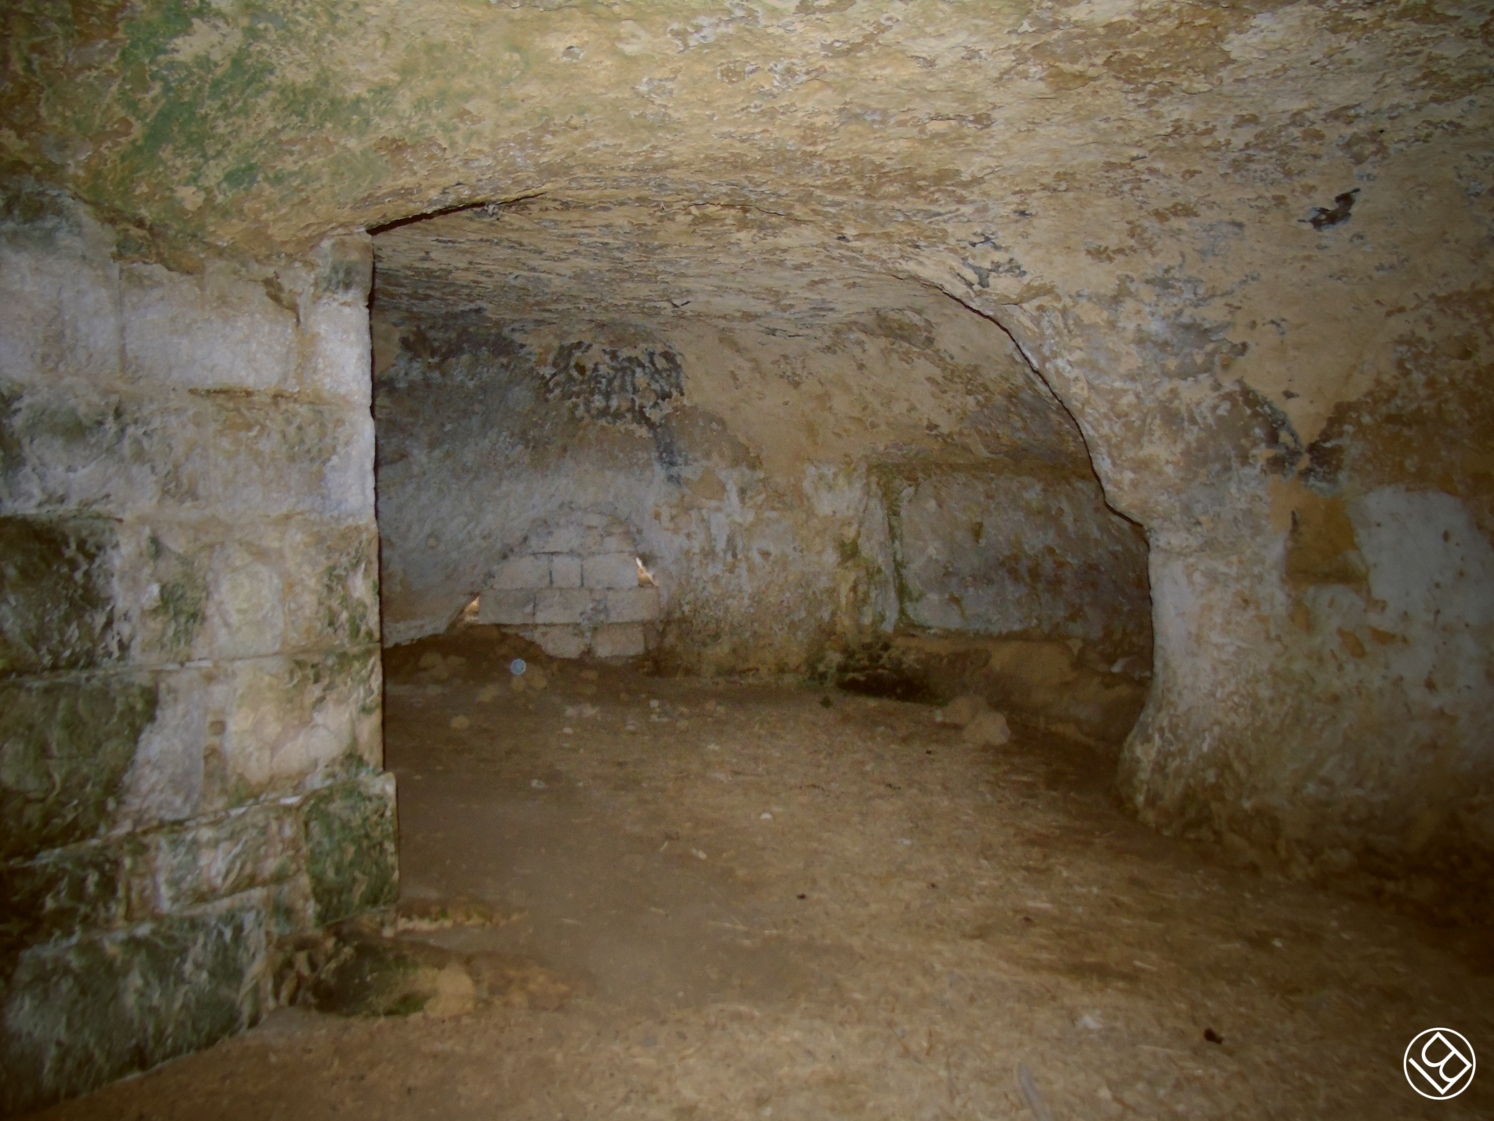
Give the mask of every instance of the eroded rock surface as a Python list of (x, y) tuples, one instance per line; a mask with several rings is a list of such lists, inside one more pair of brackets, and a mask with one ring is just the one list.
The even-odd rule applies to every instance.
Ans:
[[(1494, 27), (1485, 3), (1316, 0), (936, 3), (394, 4), (59, 5), (25, 0), (4, 8), (3, 172), (70, 191), (111, 225), (65, 223), (44, 189), (8, 190), (3, 365), (6, 578), (0, 669), (30, 732), (6, 741), (7, 819), (36, 823), (20, 861), (233, 806), (314, 778), (344, 747), (376, 766), (367, 698), (377, 682), (367, 388), (358, 365), (367, 259), (326, 250), (367, 229), (380, 245), (382, 526), (389, 638), (439, 630), (558, 505), (619, 518), (659, 581), (661, 648), (702, 665), (796, 667), (900, 625), (948, 627), (977, 603), (1011, 642), (1136, 642), (1136, 577), (1112, 562), (1061, 570), (1022, 547), (1007, 566), (1063, 595), (968, 596), (994, 550), (899, 583), (895, 498), (938, 494), (939, 520), (964, 502), (924, 478), (979, 475), (978, 494), (1037, 493), (1066, 514), (1047, 545), (1126, 561), (1140, 549), (1105, 518), (1086, 459), (1109, 507), (1145, 528), (1157, 675), (1121, 766), (1127, 801), (1154, 826), (1221, 839), (1242, 857), (1302, 875), (1368, 869), (1397, 891), (1432, 899), (1451, 881), (1487, 878), (1494, 847), (1494, 401), (1488, 254), (1494, 227), (1489, 90)], [(114, 900), (109, 875), (80, 872), (45, 900)], [(65, 814), (33, 811), (76, 777)], [(228, 682), (241, 707), (203, 708)]]

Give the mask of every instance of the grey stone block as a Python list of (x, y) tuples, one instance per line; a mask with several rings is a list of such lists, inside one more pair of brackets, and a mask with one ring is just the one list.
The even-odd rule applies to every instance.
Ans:
[(117, 514), (156, 507), (162, 495), (163, 455), (153, 434), (152, 422), (141, 416), (137, 403), (76, 378), (23, 386), (6, 377), (0, 384), (0, 463), (0, 504), (12, 513), (89, 506), (101, 513)]
[(0, 354), (0, 371), (7, 377), (28, 382), (72, 374), (110, 382), (119, 376), (121, 329), (117, 267), (109, 257), (108, 248), (89, 235), (78, 215), (56, 215), (30, 228), (9, 228), (0, 238)]
[(293, 388), (298, 362), (295, 313), (272, 302), (262, 286), (235, 274), (227, 265), (211, 264), (199, 277), (183, 276), (155, 265), (137, 264), (121, 269), (125, 370), (127, 379), (199, 388), (268, 389)]
[(526, 629), (522, 632), (523, 636), (539, 644), (546, 654), (552, 657), (569, 659), (580, 658), (588, 649), (588, 634), (582, 626), (539, 626)]
[(81, 679), (0, 684), (0, 860), (19, 858), (92, 838), (109, 824), (124, 777), (134, 758), (138, 741), (155, 716), (158, 692), (153, 681), (144, 677), (103, 675)]
[(543, 590), (537, 594), (534, 620), (535, 624), (577, 624), (587, 621), (592, 613), (595, 597), (585, 589), (550, 589)]
[(478, 615), (479, 624), (520, 625), (534, 622), (534, 615), (536, 591), (531, 589), (517, 590), (486, 590), (480, 596)]
[(379, 642), (378, 533), (373, 522), (333, 523), (310, 517), (297, 517), (284, 525), (286, 650), (326, 650), (349, 646), (361, 647)]
[(243, 540), (226, 542), (213, 551), (213, 564), (209, 572), (201, 643), (207, 656), (222, 659), (252, 658), (278, 653), (284, 649), (285, 617), (284, 609), (287, 579), (283, 557), (275, 547), (279, 540), (262, 544)]
[(527, 550), (533, 553), (569, 553), (578, 554), (594, 551), (600, 539), (600, 535), (595, 529), (577, 524), (569, 524), (556, 527), (544, 527), (531, 531), (525, 543)]
[(605, 589), (622, 589), (638, 587), (637, 558), (630, 552), (600, 554), (586, 557), (583, 562), (583, 585), (588, 588)]
[(609, 623), (643, 622), (656, 620), (660, 617), (661, 611), (658, 589), (650, 587), (611, 590), (606, 593), (606, 618)]
[(499, 590), (532, 589), (548, 587), (550, 583), (550, 559), (542, 555), (525, 554), (508, 558), (498, 566), (490, 583), (491, 587)]
[(636, 556), (635, 542), (632, 533), (625, 527), (616, 527), (605, 531), (602, 535), (595, 552), (602, 553), (627, 553), (631, 556)]
[(396, 843), (397, 832), (394, 777), (389, 774), (375, 774), (317, 790), (303, 802), (308, 872), (318, 924), (334, 922), (368, 910), (392, 906), (398, 895)]
[(642, 623), (610, 623), (595, 628), (592, 634), (592, 651), (598, 657), (629, 657), (643, 655), (646, 645)]
[(359, 761), (375, 766), (380, 758), (381, 682), (380, 650), (371, 647), (304, 656), (278, 656), (234, 661), (223, 668), (224, 682), (217, 688), (227, 709), (223, 741), (224, 785), (229, 804), (243, 804), (269, 793), (298, 790), (322, 774)]
[(32, 947), (19, 956), (5, 993), (0, 1036), (0, 1114), (27, 1111), (68, 1096), (79, 1095), (127, 1074), (144, 1070), (251, 1026), (265, 1011), (265, 988), (255, 977), (266, 957), (265, 919), (260, 899), (251, 897), (229, 905), (110, 933), (87, 933), (78, 939)]
[(578, 556), (567, 554), (558, 554), (550, 556), (550, 585), (559, 588), (578, 588), (582, 586), (582, 562)]
[(371, 347), (367, 304), (353, 304), (326, 298), (315, 300), (303, 316), (302, 326), (306, 344), (306, 358), (301, 377), (302, 388), (322, 399), (340, 399), (362, 408), (368, 408), (372, 398)]
[(223, 726), (213, 721), (222, 717), (220, 673), (210, 666), (191, 666), (155, 673), (156, 703), (154, 717), (139, 739), (129, 768), (113, 801), (112, 828), (137, 830), (169, 822), (182, 822), (201, 815), (209, 802), (214, 810), (226, 807), (217, 799), (204, 799), (205, 760), (211, 751), (221, 759), (212, 729)]
[(373, 432), (371, 416), (349, 405), (298, 402), (252, 393), (179, 396), (104, 393), (77, 381), (64, 386), (23, 387), (0, 383), (0, 436), (7, 453), (0, 457), (0, 495), (9, 510), (87, 506), (114, 516), (201, 511), (223, 517), (266, 517), (303, 512), (343, 520), (373, 521)]
[(276, 802), (254, 805), (211, 821), (182, 828), (157, 829), (140, 837), (145, 857), (137, 864), (131, 909), (142, 914), (166, 914), (285, 880), (305, 863), (301, 826), (294, 809)]

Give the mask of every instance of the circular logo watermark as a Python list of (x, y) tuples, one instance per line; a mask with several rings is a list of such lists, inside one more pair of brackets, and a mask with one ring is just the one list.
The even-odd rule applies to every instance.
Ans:
[(1430, 1028), (1416, 1035), (1406, 1049), (1403, 1066), (1407, 1081), (1418, 1094), (1431, 1100), (1445, 1100), (1458, 1096), (1471, 1084), (1476, 1068), (1476, 1058), (1472, 1046), (1464, 1036), (1449, 1028)]

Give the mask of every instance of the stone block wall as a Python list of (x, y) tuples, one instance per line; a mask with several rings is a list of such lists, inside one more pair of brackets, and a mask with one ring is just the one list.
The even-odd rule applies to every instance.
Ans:
[(652, 645), (662, 613), (658, 588), (642, 569), (631, 530), (620, 520), (598, 512), (585, 512), (532, 529), (517, 552), (497, 565), (488, 587), (480, 595), (478, 621), (508, 627), (539, 643), (550, 656), (575, 659), (589, 652), (599, 657), (638, 656)]
[(6, 187), (0, 221), (0, 655), (0, 1112), (24, 1110), (150, 1066), (251, 1024), (274, 1003), (278, 948), (319, 925), (394, 899), (394, 786), (381, 770), (380, 667), (367, 325), (368, 247), (356, 239), (326, 244), (311, 263), (269, 271), (204, 260), (189, 274), (127, 256), (123, 238), (65, 198), (24, 183)]

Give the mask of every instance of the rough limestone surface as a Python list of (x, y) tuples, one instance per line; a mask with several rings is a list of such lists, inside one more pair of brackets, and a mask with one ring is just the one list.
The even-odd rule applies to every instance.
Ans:
[[(398, 642), (440, 631), (479, 593), (479, 620), (520, 630), (557, 656), (657, 652), (671, 663), (709, 670), (821, 671), (870, 635), (908, 625), (1011, 637), (1075, 638), (1109, 663), (1128, 654), (1144, 666), (1150, 643), (1144, 538), (1136, 527), (1106, 507), (1076, 426), (999, 327), (956, 304), (914, 288), (901, 293), (906, 306), (866, 313), (815, 336), (789, 338), (727, 322), (616, 325), (504, 324), (470, 313), (452, 325), (376, 292), (374, 310), (385, 640)], [(640, 560), (657, 588), (640, 586)]]
[[(12, 185), (0, 224), (0, 635), (0, 1112), (24, 1109), (152, 1065), (250, 1025), (269, 1008), (279, 946), (322, 923), (393, 901), (393, 786), (381, 773), (377, 544), (372, 505), (372, 429), (368, 382), (339, 368), (367, 366), (368, 334), (326, 326), (361, 316), (370, 258), (366, 241), (334, 245), (301, 268), (250, 276), (220, 261), (187, 274), (122, 256), (117, 234), (65, 197), (34, 183)], [(350, 286), (326, 266), (333, 259), (357, 264)]]
[[(186, 539), (134, 535), (87, 504), (104, 489), (119, 503), (222, 496), (226, 534), (252, 509), (304, 495), (304, 447), (345, 446), (314, 470), (353, 470), (336, 416), (308, 403), (285, 438), (260, 407), (296, 394), (284, 340), (300, 338), (297, 366), (348, 392), (359, 380), (325, 356), (354, 329), (352, 308), (305, 309), (288, 336), (297, 287), (262, 271), (267, 304), (208, 261), (300, 261), (330, 237), (384, 229), (380, 300), (457, 328), (465, 317), (553, 329), (553, 345), (650, 346), (688, 357), (724, 323), (776, 345), (835, 349), (843, 324), (931, 301), (961, 304), (1003, 327), (1076, 422), (1109, 504), (1146, 529), (1157, 677), (1121, 765), (1126, 800), (1157, 827), (1221, 839), (1240, 855), (1299, 874), (1366, 869), (1415, 894), (1460, 871), (1487, 877), (1494, 852), (1494, 405), (1488, 250), (1494, 234), (1493, 17), (1476, 0), (995, 0), (989, 3), (774, 0), (472, 4), (459, 0), (113, 6), (16, 0), (0, 14), (11, 63), (0, 99), (2, 169), (59, 185), (111, 217), (121, 235), (93, 256), (52, 242), (5, 266), (7, 317), (35, 328), (3, 343), (7, 377), (29, 387), (30, 446), (49, 450), (14, 483), (28, 506), (67, 517), (6, 532), (80, 577), (55, 635), (37, 630), (31, 609), (7, 603), (6, 665), (77, 667), (18, 672), (95, 674), (121, 651), (231, 641), (192, 606), (207, 586), (258, 604), (275, 598), (258, 541), (205, 557)], [(704, 494), (678, 550), (649, 521), (674, 460), (631, 429), (597, 442), (607, 461), (566, 482), (583, 509), (600, 509), (621, 466), (644, 482), (612, 509), (658, 554), (664, 600), (697, 628), (696, 647), (730, 652), (741, 612), (832, 620), (842, 604), (870, 603), (873, 622), (898, 606), (850, 577), (796, 582), (797, 562), (766, 584), (685, 579), (708, 539), (731, 576), (828, 539), (788, 511), (786, 482), (809, 428), (829, 452), (795, 483), (836, 541), (875, 537), (843, 439), (864, 418), (893, 442), (937, 439), (879, 391), (858, 414), (766, 391), (767, 379), (692, 379), (693, 357), (677, 372), (704, 431), (729, 400), (752, 414), (677, 471)], [(395, 527), (402, 622), (442, 617), (458, 570), (479, 569), (512, 543), (490, 538), (473, 557), (441, 537), (530, 522), (504, 503), (547, 511), (543, 449), (518, 441), (507, 452), (529, 477), (514, 497), (488, 492), (430, 527), (413, 515)], [(119, 310), (128, 300), (148, 338), (240, 309), (243, 395), (186, 392), (173, 410), (131, 411), (137, 369), (120, 356)], [(662, 427), (677, 371), (655, 364), (637, 400), (610, 392), (638, 367), (624, 362), (593, 392), (557, 368), (558, 392), (621, 424)], [(91, 598), (113, 556), (149, 559), (162, 607), (153, 624)], [(25, 703), (143, 720), (165, 688), (114, 677), (71, 700), (29, 694)], [(158, 351), (193, 388), (214, 366), (186, 339)], [(806, 645), (748, 629), (742, 648), (795, 661)], [(67, 370), (118, 369), (119, 389), (97, 392)], [(136, 456), (142, 430), (173, 456)], [(80, 824), (107, 802), (80, 799)], [(231, 451), (206, 455), (208, 430)]]

